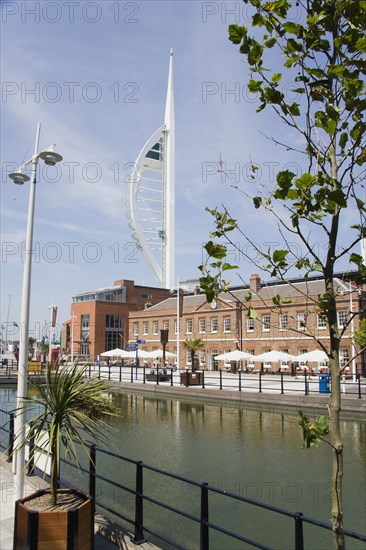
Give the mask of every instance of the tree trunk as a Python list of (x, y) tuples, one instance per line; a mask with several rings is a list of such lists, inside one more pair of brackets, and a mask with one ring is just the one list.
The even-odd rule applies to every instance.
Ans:
[(330, 434), (331, 444), (333, 448), (331, 494), (332, 507), (331, 511), (333, 531), (333, 545), (335, 549), (342, 550), (346, 547), (343, 532), (343, 517), (342, 494), (343, 466), (343, 445), (340, 430), (340, 412), (341, 408), (340, 383), (340, 378), (339, 361), (335, 358), (330, 360), (330, 368), (332, 379), (332, 392), (329, 406), (330, 428)]
[(52, 441), (52, 456), (51, 479), (51, 484), (52, 502), (55, 507), (57, 504), (57, 500), (58, 478), (58, 460), (59, 462), (58, 452), (57, 441)]
[(333, 546), (335, 550), (345, 550), (345, 543), (343, 529), (342, 485), (343, 475), (343, 444), (341, 436), (340, 425), (341, 398), (340, 351), (340, 337), (338, 327), (337, 309), (334, 286), (333, 273), (333, 268), (326, 272), (325, 280), (326, 290), (329, 300), (327, 310), (327, 317), (329, 330), (330, 344), (330, 356), (329, 365), (331, 377), (331, 395), (328, 407), (329, 411), (330, 427), (330, 441), (333, 451), (332, 465), (331, 496), (331, 511), (333, 535)]

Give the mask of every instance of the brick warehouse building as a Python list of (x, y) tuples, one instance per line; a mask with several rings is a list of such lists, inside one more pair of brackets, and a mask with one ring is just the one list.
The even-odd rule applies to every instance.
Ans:
[[(200, 368), (215, 370), (224, 366), (213, 359), (215, 355), (239, 349), (256, 355), (271, 350), (280, 350), (295, 355), (318, 348), (316, 341), (308, 334), (311, 332), (321, 339), (327, 347), (329, 338), (325, 320), (314, 305), (314, 300), (325, 291), (324, 280), (320, 278), (312, 278), (306, 281), (302, 279), (295, 279), (287, 283), (277, 282), (263, 283), (258, 275), (251, 275), (249, 287), (236, 288), (219, 294), (217, 302), (209, 304), (198, 287), (193, 295), (185, 295), (179, 316), (179, 343), (180, 368), (190, 367), (190, 352), (181, 345), (186, 339), (201, 338), (205, 346), (197, 352)], [(162, 347), (160, 343), (160, 329), (169, 329), (169, 341), (166, 350), (177, 354), (178, 305), (176, 296), (169, 298), (142, 311), (131, 311), (129, 315), (129, 332), (131, 339), (138, 338), (146, 340), (146, 344), (140, 348), (151, 351)], [(360, 311), (362, 294), (356, 286), (344, 281), (340, 278), (335, 278), (337, 296), (338, 322), (340, 329), (346, 326), (341, 345), (341, 357), (345, 362), (353, 355), (352, 330), (358, 327), (358, 315), (351, 324), (350, 311)], [(251, 306), (255, 309), (257, 315), (256, 319), (248, 318), (245, 296), (252, 292)], [(281, 308), (274, 309), (273, 300), (277, 295), (286, 301)], [(288, 369), (285, 362), (281, 365), (264, 364), (264, 368), (276, 370), (281, 366)], [(360, 373), (361, 359), (357, 358), (357, 367)]]
[(72, 297), (71, 312), (71, 318), (62, 325), (62, 353), (71, 354), (71, 340), (73, 334), (73, 354), (86, 356), (92, 360), (102, 352), (119, 347), (124, 349), (129, 336), (128, 326), (128, 316), (131, 311), (142, 310), (147, 306), (157, 304), (171, 295), (169, 290), (160, 288), (137, 285), (132, 280), (118, 280), (111, 286), (77, 294)]

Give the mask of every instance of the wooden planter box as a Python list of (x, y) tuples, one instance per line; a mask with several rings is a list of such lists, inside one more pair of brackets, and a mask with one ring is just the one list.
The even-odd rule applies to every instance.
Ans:
[(189, 385), (187, 386), (196, 385), (202, 385), (203, 376), (201, 372), (197, 372), (197, 371), (193, 373), (190, 371), (185, 371), (187, 372), (182, 372), (180, 375), (180, 384), (183, 385)]
[(23, 504), (41, 495), (50, 492), (50, 489), (38, 491), (27, 497), (16, 501), (14, 533), (14, 550), (90, 550), (93, 546), (94, 529), (93, 512), (93, 502), (77, 490), (67, 490), (78, 495), (85, 499), (79, 506), (68, 510), (52, 511), (33, 511)]

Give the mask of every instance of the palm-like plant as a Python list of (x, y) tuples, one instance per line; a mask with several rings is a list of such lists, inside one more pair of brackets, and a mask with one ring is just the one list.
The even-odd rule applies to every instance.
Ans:
[(79, 463), (78, 455), (75, 444), (80, 443), (89, 457), (89, 452), (84, 440), (86, 435), (106, 442), (106, 438), (101, 429), (107, 426), (106, 419), (117, 415), (117, 408), (102, 394), (109, 389), (104, 381), (93, 379), (89, 379), (84, 376), (86, 367), (80, 368), (76, 364), (71, 367), (63, 368), (53, 372), (47, 367), (44, 383), (32, 382), (32, 386), (37, 390), (37, 398), (28, 397), (23, 399), (22, 407), (32, 404), (31, 409), (38, 409), (31, 420), (29, 429), (23, 445), (27, 445), (32, 437), (48, 448), (48, 453), (52, 454), (51, 479), (51, 486), (52, 504), (57, 506), (57, 492), (61, 447), (63, 443), (65, 458), (69, 453), (73, 456), (78, 467)]
[(187, 349), (190, 350), (191, 355), (191, 359), (192, 371), (196, 370), (195, 369), (195, 355), (196, 351), (197, 351), (204, 346), (204, 342), (201, 338), (197, 338), (195, 339), (188, 339), (183, 342), (183, 346)]

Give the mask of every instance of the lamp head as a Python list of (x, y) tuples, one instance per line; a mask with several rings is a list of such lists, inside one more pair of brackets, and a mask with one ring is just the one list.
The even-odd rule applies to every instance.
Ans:
[(27, 175), (22, 173), (21, 170), (16, 171), (18, 172), (14, 172), (10, 174), (9, 173), (9, 178), (13, 180), (15, 184), (22, 185), (27, 181), (31, 180), (29, 179), (31, 178)]
[(54, 166), (56, 163), (61, 161), (63, 157), (54, 151), (50, 150), (48, 151), (44, 151), (39, 154), (39, 156), (43, 161), (44, 159), (45, 164), (50, 166)]

